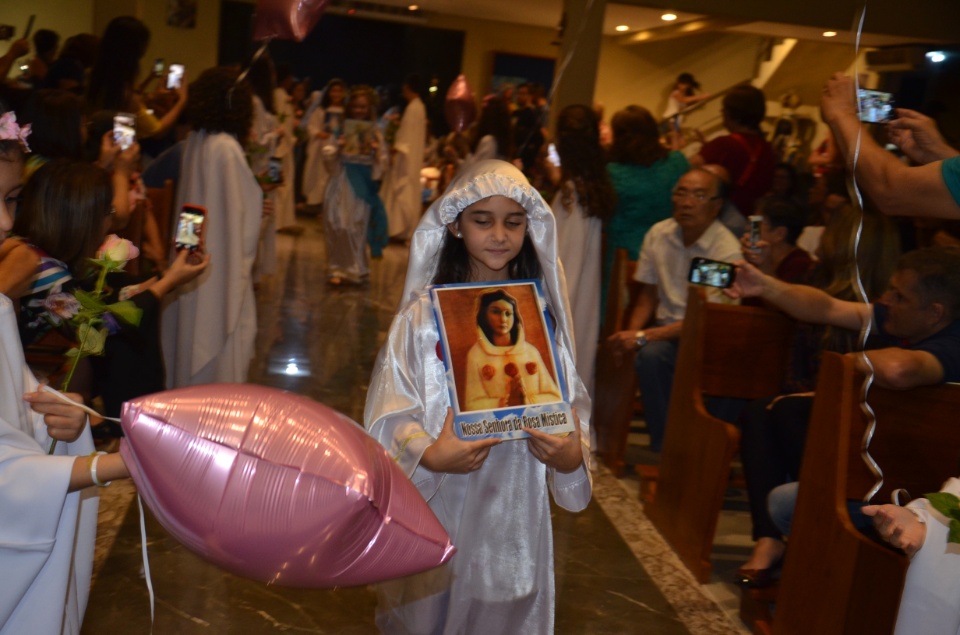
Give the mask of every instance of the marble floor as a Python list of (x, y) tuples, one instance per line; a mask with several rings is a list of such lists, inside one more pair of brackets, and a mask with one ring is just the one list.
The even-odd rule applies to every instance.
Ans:
[[(749, 521), (741, 492), (731, 491), (720, 523), (714, 553), (714, 580), (699, 586), (645, 518), (637, 497), (638, 483), (632, 475), (618, 480), (601, 467), (596, 470), (593, 502), (580, 515), (553, 508), (557, 589), (556, 632), (574, 634), (636, 633), (655, 634), (724, 634), (748, 632), (735, 616), (740, 591), (726, 582), (749, 553)], [(259, 335), (249, 381), (293, 391), (314, 398), (360, 421), (371, 367), (396, 309), (403, 284), (407, 247), (391, 243), (381, 260), (373, 262), (368, 285), (334, 288), (325, 284), (322, 227), (318, 219), (302, 217), (302, 235), (279, 235), (278, 271), (261, 279), (258, 290)], [(373, 622), (375, 595), (370, 587), (323, 590), (290, 589), (266, 585), (227, 574), (190, 553), (168, 535), (146, 511), (146, 534), (156, 606), (152, 630), (156, 635), (213, 633), (236, 634), (275, 633), (375, 634)], [(82, 633), (151, 633), (149, 597), (142, 569), (140, 519), (133, 486), (119, 483), (103, 491), (94, 583)], [(643, 455), (642, 422), (638, 422), (628, 459)]]

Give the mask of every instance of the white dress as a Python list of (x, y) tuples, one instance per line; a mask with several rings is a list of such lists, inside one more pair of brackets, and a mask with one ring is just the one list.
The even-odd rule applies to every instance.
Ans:
[(523, 327), (518, 328), (517, 343), (510, 346), (495, 346), (486, 338), (481, 329), (477, 329), (477, 341), (467, 352), (465, 380), (465, 410), (490, 410), (502, 407), (500, 403), (502, 398), (510, 396), (513, 383), (518, 380), (522, 384), (523, 404), (553, 403), (562, 400), (560, 391), (536, 347), (526, 342)]
[[(385, 633), (476, 634), (553, 633), (555, 596), (549, 495), (566, 510), (579, 511), (589, 503), (592, 483), (587, 469), (590, 402), (573, 366), (565, 284), (556, 263), (554, 221), (545, 202), (514, 166), (500, 161), (486, 161), (457, 178), (427, 212), (413, 236), (404, 296), (405, 304), (395, 318), (371, 378), (364, 418), (367, 429), (390, 453), (415, 484), (449, 534), (459, 552), (445, 565), (427, 572), (378, 585), (377, 625)], [(530, 454), (525, 441), (508, 441), (492, 448), (482, 468), (468, 474), (436, 474), (419, 464), (423, 453), (439, 434), (450, 402), (443, 364), (437, 353), (438, 330), (427, 288), (435, 270), (438, 249), (447, 225), (467, 205), (496, 194), (508, 195), (527, 209), (529, 227), (543, 270), (543, 293), (556, 322), (558, 365), (568, 380), (571, 401), (581, 417), (583, 465), (567, 475), (541, 464)]]
[(390, 236), (405, 240), (410, 238), (420, 219), (422, 207), (422, 191), (420, 179), (426, 139), (426, 111), (423, 102), (418, 98), (414, 98), (405, 108), (394, 142), (390, 168), (383, 181), (381, 195), (387, 211)]
[(23, 392), (36, 390), (37, 382), (25, 365), (11, 301), (0, 294), (0, 573), (0, 635), (51, 635), (79, 633), (88, 598), (92, 571), (99, 497), (95, 487), (67, 494), (75, 457), (88, 455), (95, 449), (88, 428), (72, 443), (58, 442), (55, 456), (45, 455), (51, 442), (41, 416), (34, 413), (22, 399)]
[(318, 105), (312, 112), (306, 126), (308, 138), (304, 168), (302, 189), (307, 205), (318, 205), (323, 202), (330, 175), (325, 165), (323, 154), (323, 149), (335, 138), (321, 139), (317, 135), (323, 132), (328, 132), (326, 124), (326, 111)]
[[(267, 111), (261, 99), (254, 94), (254, 114), (248, 154), (252, 171), (256, 175), (261, 175), (267, 172), (270, 158), (275, 154), (278, 140), (277, 129), (279, 125), (275, 115)], [(262, 275), (272, 275), (276, 270), (276, 216), (274, 212), (262, 216), (255, 270), (255, 278), (259, 279)], [(276, 208), (276, 190), (263, 196), (273, 202)]]
[(274, 156), (282, 160), (283, 182), (274, 192), (276, 197), (275, 206), (276, 228), (283, 229), (292, 227), (296, 225), (295, 208), (296, 203), (295, 190), (295, 175), (296, 171), (294, 149), (296, 139), (294, 133), (296, 125), (294, 108), (289, 102), (289, 96), (283, 88), (277, 87), (274, 91), (274, 107), (279, 125), (284, 128), (284, 133), (277, 143)]
[(594, 395), (595, 364), (600, 328), (600, 310), (602, 223), (598, 217), (586, 217), (575, 193), (569, 210), (563, 202), (564, 197), (562, 189), (554, 198), (552, 205), (557, 225), (558, 254), (566, 277), (574, 328), (576, 347), (576, 361), (578, 372), (590, 395)]
[(203, 205), (207, 210), (205, 236), (205, 247), (211, 258), (210, 266), (200, 277), (174, 291), (162, 315), (162, 342), (167, 371), (167, 388), (216, 382), (246, 382), (257, 326), (252, 270), (256, 253), (262, 213), (262, 194), (237, 140), (227, 133), (208, 134), (204, 131), (194, 131), (186, 139), (177, 194), (177, 209), (185, 203)]

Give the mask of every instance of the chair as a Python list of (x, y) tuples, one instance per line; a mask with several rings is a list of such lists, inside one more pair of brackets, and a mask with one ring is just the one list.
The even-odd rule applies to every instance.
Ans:
[(751, 400), (779, 393), (794, 328), (793, 322), (781, 313), (764, 308), (735, 306), (708, 302), (703, 287), (691, 287), (681, 336), (668, 416), (668, 421), (653, 500), (644, 508), (646, 514), (700, 583), (708, 581), (712, 568), (710, 557), (717, 522), (730, 472), (730, 465), (739, 443), (739, 431), (735, 426), (710, 415), (705, 408), (705, 396), (714, 396)]

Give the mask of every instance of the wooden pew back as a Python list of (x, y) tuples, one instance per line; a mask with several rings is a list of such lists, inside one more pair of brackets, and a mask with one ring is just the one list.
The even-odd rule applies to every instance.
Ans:
[[(800, 477), (800, 486), (772, 631), (778, 634), (859, 635), (892, 633), (908, 561), (904, 555), (864, 536), (852, 525), (846, 505), (848, 499), (861, 499), (875, 482), (859, 456), (866, 421), (860, 409), (862, 375), (855, 371), (853, 359), (827, 352), (821, 368)], [(956, 474), (960, 452), (960, 426), (956, 426), (956, 414), (960, 409), (960, 385), (946, 385), (903, 391), (871, 388), (868, 400), (876, 412), (877, 424), (870, 450), (884, 474), (884, 487), (874, 502), (888, 502), (891, 488), (908, 487), (913, 497), (938, 490), (945, 479)]]
[(793, 322), (780, 313), (762, 308), (734, 306), (708, 302), (703, 288), (691, 287), (681, 336), (655, 498), (644, 511), (686, 565), (701, 582), (708, 581), (712, 567), (710, 557), (717, 522), (729, 476), (731, 462), (740, 440), (736, 427), (712, 416), (705, 410), (704, 395), (749, 399), (779, 394), (793, 331)]

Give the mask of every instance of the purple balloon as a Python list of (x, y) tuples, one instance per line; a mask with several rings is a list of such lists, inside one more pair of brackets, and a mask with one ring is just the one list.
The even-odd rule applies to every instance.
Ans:
[(476, 117), (477, 112), (475, 96), (466, 79), (465, 75), (460, 74), (451, 85), (446, 96), (445, 105), (445, 113), (448, 124), (455, 132), (463, 132), (472, 124)]
[(255, 12), (253, 38), (259, 40), (268, 38), (291, 39), (302, 41), (310, 32), (320, 18), (329, 0), (257, 0)]
[(416, 488), (381, 446), (349, 418), (317, 402), (273, 388), (246, 384), (214, 384), (166, 391), (128, 402), (123, 407), (122, 426), (126, 435), (119, 448), (143, 500), (170, 534), (197, 554), (238, 575), (285, 586), (322, 587), (362, 585), (416, 573), (445, 563), (455, 552), (447, 534)]

